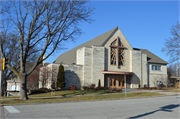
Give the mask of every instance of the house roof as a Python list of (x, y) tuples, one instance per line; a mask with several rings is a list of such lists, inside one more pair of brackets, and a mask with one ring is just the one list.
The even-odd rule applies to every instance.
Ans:
[(70, 64), (76, 63), (76, 52), (79, 48), (84, 47), (92, 47), (92, 45), (104, 46), (108, 39), (113, 35), (116, 30), (118, 30), (118, 27), (117, 27), (113, 29), (93, 39), (86, 42), (85, 43), (78, 46), (60, 55), (53, 63), (57, 63)]
[[(79, 48), (86, 47), (92, 47), (93, 45), (104, 46), (107, 41), (108, 41), (110, 37), (112, 37), (115, 32), (120, 28), (118, 27), (115, 28), (97, 37), (82, 44), (62, 54), (52, 63), (56, 63), (71, 64), (76, 63), (76, 52)], [(167, 64), (168, 64), (168, 63), (157, 56), (149, 51), (145, 49), (132, 48), (135, 50), (141, 50), (141, 52), (147, 54), (147, 61), (150, 63)]]
[(146, 49), (132, 48), (135, 50), (140, 50), (143, 54), (147, 54), (147, 61), (148, 63), (161, 64), (167, 64), (169, 63), (165, 61), (151, 52)]

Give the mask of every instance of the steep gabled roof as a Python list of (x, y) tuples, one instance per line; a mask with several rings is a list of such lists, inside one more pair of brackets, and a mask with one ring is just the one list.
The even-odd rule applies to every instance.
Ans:
[(85, 42), (85, 43), (78, 46), (60, 55), (53, 63), (60, 63), (67, 64), (71, 64), (75, 63), (76, 59), (76, 51), (80, 48), (89, 46), (87, 47), (91, 47), (93, 45), (104, 46), (108, 39), (113, 35), (116, 30), (118, 30), (118, 27), (117, 27), (113, 29), (93, 39), (89, 41)]
[[(82, 44), (62, 54), (52, 63), (56, 63), (71, 64), (76, 63), (76, 52), (79, 48), (86, 47), (92, 47), (94, 45), (100, 46), (104, 46), (105, 44), (113, 35), (119, 28), (120, 27), (117, 27), (97, 37)], [(150, 63), (167, 64), (168, 64), (168, 63), (154, 54), (149, 51), (145, 49), (132, 48), (135, 50), (140, 50), (142, 53), (147, 54), (147, 62)]]
[(167, 64), (169, 63), (165, 61), (154, 54), (146, 49), (144, 49), (132, 48), (135, 50), (140, 50), (142, 53), (147, 54), (147, 61), (148, 63), (161, 64)]

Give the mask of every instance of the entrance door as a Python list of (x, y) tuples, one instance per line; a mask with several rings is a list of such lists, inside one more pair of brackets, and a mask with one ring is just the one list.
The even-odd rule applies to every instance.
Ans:
[(125, 88), (125, 83), (124, 78), (120, 77), (122, 78), (118, 78), (118, 88)]
[(112, 88), (116, 88), (117, 86), (117, 82), (115, 77), (110, 77), (110, 87)]

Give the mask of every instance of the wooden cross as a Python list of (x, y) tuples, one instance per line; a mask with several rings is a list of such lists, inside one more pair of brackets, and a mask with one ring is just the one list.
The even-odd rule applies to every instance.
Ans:
[(116, 63), (118, 69), (119, 66), (119, 49), (125, 49), (127, 48), (123, 46), (119, 46), (119, 37), (117, 35), (117, 40), (116, 45), (111, 45), (108, 47), (117, 48), (116, 53)]

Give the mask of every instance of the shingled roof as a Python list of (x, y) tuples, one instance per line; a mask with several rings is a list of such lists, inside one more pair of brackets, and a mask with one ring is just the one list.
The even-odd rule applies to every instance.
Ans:
[[(76, 52), (79, 48), (86, 47), (92, 47), (93, 45), (104, 46), (105, 44), (109, 39), (119, 28), (120, 27), (117, 27), (97, 37), (82, 44), (62, 54), (52, 63), (56, 63), (60, 64), (58, 63), (68, 64), (72, 64), (76, 63)], [(157, 56), (149, 51), (145, 49), (132, 48), (135, 50), (141, 50), (141, 52), (147, 54), (147, 61), (150, 63), (168, 64), (168, 63)]]
[(147, 54), (147, 61), (148, 63), (161, 64), (167, 64), (169, 63), (165, 61), (154, 54), (146, 49), (132, 48), (135, 50), (140, 50), (142, 53)]
[(113, 29), (93, 39), (89, 41), (85, 42), (85, 43), (78, 46), (60, 55), (53, 63), (58, 63), (71, 64), (76, 63), (76, 52), (79, 48), (84, 47), (91, 47), (93, 45), (104, 46), (107, 40), (113, 35), (116, 30), (118, 30), (118, 27), (117, 27)]

